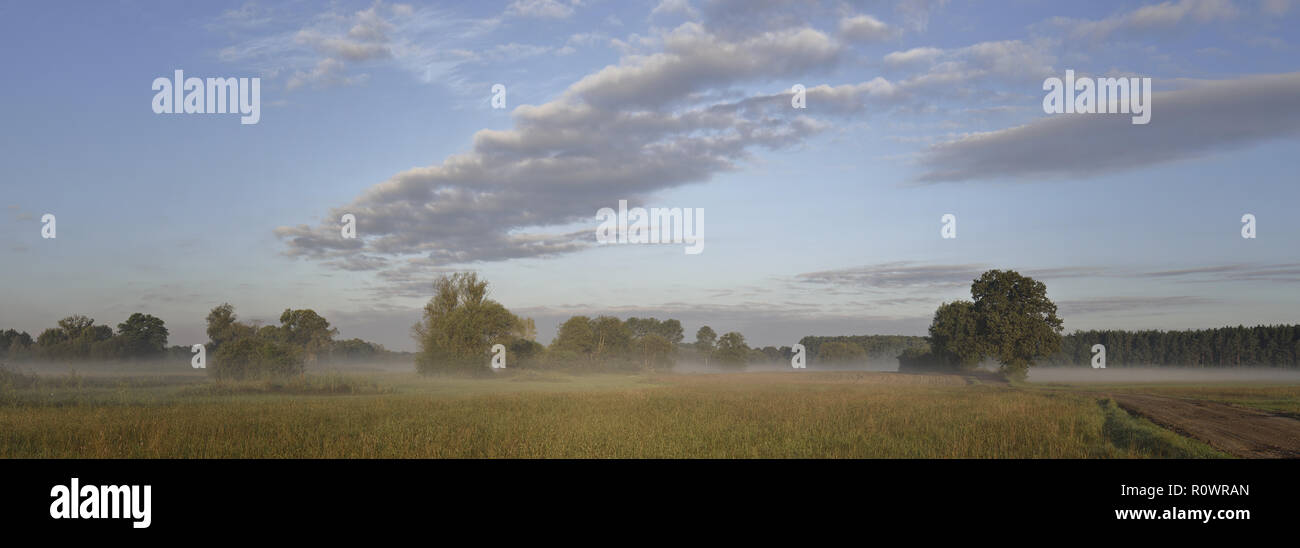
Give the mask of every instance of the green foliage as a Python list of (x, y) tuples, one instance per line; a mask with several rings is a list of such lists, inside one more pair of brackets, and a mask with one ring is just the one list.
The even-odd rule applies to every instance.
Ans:
[(702, 353), (709, 354), (715, 350), (717, 341), (717, 334), (712, 328), (706, 325), (697, 330), (696, 339), (694, 345), (697, 350)]
[(210, 359), (207, 368), (210, 375), (218, 379), (231, 380), (277, 378), (301, 374), (304, 370), (305, 352), (303, 348), (285, 340), (282, 329), (272, 326), (257, 327), (238, 322), (232, 305), (225, 303), (214, 308), (207, 317), (208, 322), (207, 331), (212, 341), (208, 346)]
[(206, 319), (207, 324), (206, 333), (209, 339), (209, 350), (214, 351), (227, 341), (243, 337), (252, 336), (252, 327), (237, 323), (233, 306), (228, 303), (224, 303), (212, 309)]
[(330, 327), (329, 322), (311, 309), (294, 310), (290, 309), (285, 309), (280, 318), (281, 326), (279, 327), (282, 339), (288, 343), (303, 349), (306, 360), (310, 363), (315, 362), (327, 355), (333, 346), (333, 337), (338, 334), (338, 329)]
[(928, 346), (923, 347), (910, 347), (905, 349), (897, 358), (899, 362), (899, 372), (922, 372), (942, 370), (947, 370), (951, 368), (951, 364), (937, 357)]
[(643, 369), (650, 370), (670, 367), (674, 364), (673, 355), (677, 346), (667, 338), (658, 334), (652, 333), (636, 338), (633, 342), (634, 352), (640, 362)]
[(552, 367), (594, 370), (642, 369), (652, 370), (670, 367), (675, 363), (676, 343), (683, 338), (680, 322), (676, 320), (661, 321), (654, 318), (633, 318), (623, 321), (611, 316), (600, 316), (593, 319), (586, 316), (574, 316), (562, 323), (548, 352), (551, 356), (547, 361)]
[(1060, 365), (1090, 365), (1093, 344), (1105, 345), (1108, 368), (1131, 366), (1229, 367), (1300, 367), (1300, 325), (1246, 326), (1180, 331), (1145, 330), (1141, 331), (1103, 330), (1077, 331), (1063, 337), (1061, 350), (1050, 358), (1049, 363)]
[(591, 354), (595, 347), (595, 338), (591, 319), (586, 316), (574, 316), (562, 323), (558, 329), (556, 337), (551, 346), (552, 350), (566, 352), (578, 355)]
[(860, 362), (866, 360), (866, 352), (862, 347), (854, 343), (846, 341), (830, 341), (820, 346), (818, 357), (819, 361), (826, 363), (837, 363)]
[(388, 354), (387, 350), (381, 345), (356, 338), (346, 340), (334, 341), (330, 353), (330, 361), (343, 362), (353, 362), (370, 361)]
[(815, 360), (819, 358), (822, 345), (832, 342), (842, 342), (854, 344), (863, 349), (866, 354), (867, 359), (893, 358), (906, 349), (918, 347), (928, 347), (925, 337), (913, 336), (887, 335), (859, 335), (857, 336), (805, 336), (798, 342), (805, 346), (810, 360)]
[(21, 360), (29, 357), (35, 344), (34, 340), (27, 332), (21, 332), (11, 329), (0, 331), (0, 357), (5, 357), (14, 360)]
[(435, 294), (425, 307), (423, 320), (411, 330), (420, 347), (416, 357), (417, 371), (427, 374), (439, 372), (472, 372), (487, 369), (490, 360), (489, 351), (494, 344), (508, 344), (526, 335), (532, 324), (520, 319), (499, 303), (487, 298), (488, 281), (479, 279), (474, 272), (440, 276), (434, 283)]
[(125, 353), (131, 356), (142, 357), (159, 355), (166, 349), (169, 333), (162, 320), (154, 316), (141, 313), (134, 313), (125, 322), (118, 324), (118, 335), (122, 340), (122, 346)]
[(987, 353), (979, 333), (979, 323), (973, 303), (969, 301), (954, 301), (940, 306), (936, 311), (929, 329), (929, 344), (936, 360), (958, 369), (974, 369)]
[[(49, 360), (64, 360), (110, 359), (138, 357), (132, 354), (132, 349), (124, 338), (114, 336), (112, 327), (105, 325), (96, 325), (92, 319), (82, 315), (73, 315), (58, 321), (58, 327), (45, 329), (37, 339), (32, 354), (36, 357)], [(160, 320), (157, 327), (165, 331)]]
[(681, 323), (675, 319), (661, 321), (655, 318), (640, 318), (632, 317), (627, 319), (625, 323), (633, 338), (640, 338), (652, 334), (660, 336), (673, 345), (679, 344), (685, 338)]
[(978, 323), (977, 333), (981, 342), (981, 353), (986, 352), (1000, 361), (1004, 375), (1013, 379), (1023, 379), (1036, 358), (1048, 356), (1058, 351), (1061, 343), (1062, 320), (1057, 316), (1057, 306), (1047, 297), (1045, 284), (1010, 270), (991, 270), (986, 272), (972, 284), (973, 309)]
[(728, 332), (717, 339), (717, 348), (712, 355), (720, 362), (731, 365), (744, 365), (748, 360), (750, 350), (746, 343), (742, 334), (738, 332)]
[(304, 367), (304, 352), (301, 348), (288, 343), (260, 336), (239, 338), (225, 342), (214, 354), (208, 368), (211, 375), (219, 379), (241, 380), (245, 379), (280, 378), (302, 374)]

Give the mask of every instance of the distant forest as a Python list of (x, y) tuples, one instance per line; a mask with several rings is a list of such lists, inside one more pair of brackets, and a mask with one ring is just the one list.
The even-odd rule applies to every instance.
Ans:
[(1144, 366), (1223, 367), (1300, 367), (1300, 325), (1248, 326), (1243, 326), (1184, 331), (1123, 331), (1115, 330), (1093, 331), (1078, 331), (1063, 337), (1061, 351), (1043, 361), (1043, 365), (1089, 365), (1092, 355), (1091, 347), (1096, 343), (1106, 346), (1106, 367)]
[[(1300, 325), (1247, 326), (1181, 331), (1146, 330), (1142, 331), (1104, 330), (1077, 331), (1063, 336), (1060, 351), (1040, 361), (1041, 366), (1090, 366), (1094, 343), (1106, 346), (1106, 367), (1167, 366), (1217, 368), (1248, 367), (1300, 367)], [(860, 335), (856, 336), (807, 336), (800, 340), (807, 350), (810, 363), (822, 358), (841, 359), (845, 354), (861, 356), (868, 359), (893, 358), (910, 349), (927, 349), (927, 337), (891, 335)]]

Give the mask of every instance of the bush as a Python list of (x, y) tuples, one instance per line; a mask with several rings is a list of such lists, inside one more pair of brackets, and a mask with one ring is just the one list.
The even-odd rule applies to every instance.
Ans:
[(919, 347), (907, 348), (898, 357), (900, 372), (919, 372), (954, 371), (958, 369), (953, 363), (933, 353), (927, 345), (926, 347)]
[(231, 379), (235, 380), (265, 378), (278, 378), (298, 375), (303, 372), (305, 360), (301, 349), (291, 344), (257, 337), (243, 337), (228, 341), (221, 345), (213, 356), (210, 374), (219, 379)]

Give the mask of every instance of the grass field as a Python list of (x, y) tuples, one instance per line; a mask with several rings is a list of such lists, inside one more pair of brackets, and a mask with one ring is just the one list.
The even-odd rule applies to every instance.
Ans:
[(283, 382), (216, 383), (196, 375), (11, 377), (0, 385), (0, 456), (31, 458), (368, 458), (372, 457), (713, 458), (833, 458), (846, 457), (967, 458), (1220, 457), (1224, 454), (1129, 415), (1108, 401), (1065, 390), (1039, 390), (1000, 385), (970, 385), (961, 376), (855, 372), (756, 373), (715, 375), (571, 375), (518, 372), (492, 378), (425, 378), (413, 374), (315, 375)]

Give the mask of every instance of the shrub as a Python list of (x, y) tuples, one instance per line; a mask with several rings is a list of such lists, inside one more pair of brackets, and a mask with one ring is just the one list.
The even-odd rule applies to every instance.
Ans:
[(305, 360), (301, 349), (291, 344), (258, 337), (242, 337), (224, 342), (214, 354), (209, 372), (218, 379), (277, 378), (298, 375), (303, 372)]

